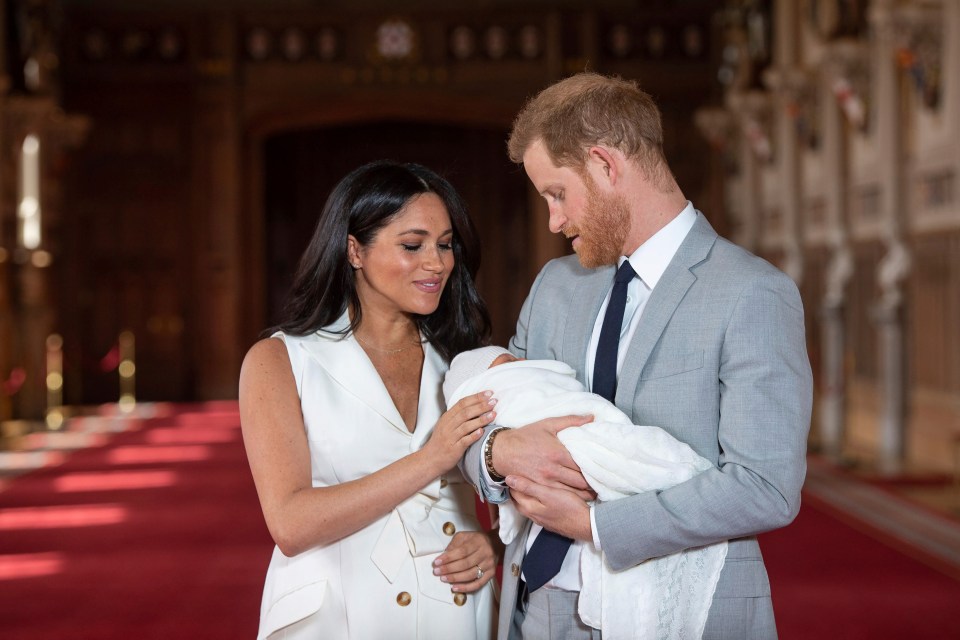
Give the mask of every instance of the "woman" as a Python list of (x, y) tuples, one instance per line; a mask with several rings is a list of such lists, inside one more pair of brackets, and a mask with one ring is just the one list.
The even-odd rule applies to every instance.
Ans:
[(352, 171), (332, 191), (298, 270), (285, 320), (276, 335), (255, 344), (245, 358), (240, 377), (240, 407), (244, 442), (266, 522), (276, 545), (267, 575), (258, 637), (353, 639), (490, 638), (495, 627), (491, 580), (497, 561), (489, 536), (476, 530), (473, 493), (456, 468), (457, 461), (495, 416), (489, 392), (471, 395), (444, 413), (440, 382), (452, 356), (481, 344), (489, 334), (489, 318), (472, 281), (479, 265), (479, 243), (461, 200), (449, 183), (425, 167), (378, 161)]

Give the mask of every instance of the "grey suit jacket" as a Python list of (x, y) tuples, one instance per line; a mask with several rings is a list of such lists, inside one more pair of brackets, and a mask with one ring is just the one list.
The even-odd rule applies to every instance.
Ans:
[[(806, 349), (802, 305), (796, 286), (788, 277), (763, 260), (719, 237), (699, 211), (697, 220), (649, 298), (619, 375), (616, 403), (637, 424), (658, 425), (714, 463), (716, 467), (665, 491), (647, 493), (596, 505), (598, 539), (612, 569), (631, 567), (650, 558), (722, 540), (731, 540), (703, 638), (776, 638), (768, 578), (755, 535), (790, 523), (799, 510), (812, 398), (812, 377)], [(583, 379), (588, 342), (601, 304), (612, 284), (614, 267), (585, 270), (574, 255), (550, 261), (538, 276), (523, 307), (510, 348), (517, 357), (564, 360)], [(525, 547), (526, 531), (506, 552), (499, 639), (516, 638), (509, 609), (516, 601), (517, 579)], [(476, 444), (465, 454), (462, 469), (471, 481), (479, 485), (480, 451)]]

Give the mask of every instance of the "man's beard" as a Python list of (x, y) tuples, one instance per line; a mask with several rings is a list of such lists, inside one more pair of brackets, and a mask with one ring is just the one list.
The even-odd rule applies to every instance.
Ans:
[(591, 177), (587, 176), (585, 182), (587, 193), (585, 210), (581, 218), (582, 222), (579, 227), (567, 226), (563, 231), (567, 237), (580, 236), (580, 243), (576, 252), (581, 265), (587, 268), (595, 268), (606, 265), (616, 265), (621, 254), (630, 228), (629, 206), (623, 196), (602, 194), (596, 187)]

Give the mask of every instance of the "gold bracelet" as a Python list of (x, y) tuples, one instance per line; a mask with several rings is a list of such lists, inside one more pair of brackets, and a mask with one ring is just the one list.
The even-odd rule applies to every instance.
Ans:
[(506, 427), (500, 427), (491, 431), (484, 446), (483, 456), (486, 469), (491, 479), (495, 482), (502, 483), (506, 477), (498, 473), (495, 469), (493, 463), (493, 444), (496, 437), (500, 432), (506, 430)]

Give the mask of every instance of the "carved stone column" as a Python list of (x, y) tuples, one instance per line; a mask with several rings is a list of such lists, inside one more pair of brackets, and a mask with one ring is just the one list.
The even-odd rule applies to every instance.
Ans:
[(708, 178), (709, 182), (706, 201), (698, 206), (704, 211), (709, 211), (712, 217), (711, 222), (720, 236), (728, 237), (731, 223), (725, 200), (725, 189), (727, 185), (725, 161), (731, 145), (736, 139), (736, 128), (733, 114), (723, 107), (706, 107), (697, 110), (694, 115), (694, 122), (701, 134), (708, 142), (710, 149), (710, 157)]
[[(8, 380), (16, 363), (14, 350), (15, 344), (14, 314), (11, 296), (10, 275), (10, 264), (5, 249), (0, 249), (4, 255), (4, 259), (0, 263), (0, 382)], [(13, 417), (12, 401), (7, 389), (0, 387), (0, 423), (9, 420)]]
[[(13, 334), (14, 346), (3, 354), (12, 361), (2, 364), (22, 369), (25, 374), (24, 383), (16, 397), (15, 408), (16, 418), (39, 419), (44, 416), (46, 407), (46, 339), (58, 326), (56, 295), (57, 274), (72, 267), (61, 263), (59, 231), (62, 199), (60, 188), (62, 177), (56, 167), (62, 164), (63, 155), (83, 142), (89, 127), (89, 121), (81, 116), (65, 114), (50, 95), (16, 95), (6, 97), (0, 104), (0, 132), (6, 144), (2, 155), (4, 165), (17, 168), (3, 180), (2, 207), (13, 218), (17, 217), (19, 170), (22, 163), (21, 152), (25, 138), (30, 135), (37, 141), (39, 160), (39, 209), (42, 213), (40, 232), (35, 244), (22, 243), (15, 238), (3, 238), (4, 269), (4, 278), (11, 278), (3, 285), (13, 287), (7, 296), (10, 306), (10, 325), (0, 328)], [(6, 377), (10, 370), (5, 368), (0, 375)], [(16, 229), (16, 223), (6, 228)]]
[[(6, 220), (13, 212), (11, 196), (7, 192), (5, 181), (0, 174), (0, 382), (7, 380), (15, 364), (14, 318), (10, 270), (10, 253), (8, 248), (13, 245), (2, 231), (11, 227)], [(5, 68), (5, 46), (0, 46), (0, 61), (4, 66), (0, 66), (0, 115), (5, 111), (9, 81), (7, 75), (2, 75)], [(13, 418), (11, 399), (6, 389), (0, 388), (0, 422)], [(0, 126), (0, 150), (8, 145), (4, 127)], [(5, 2), (0, 0), (0, 11), (4, 12), (0, 17), (0, 26), (5, 26)], [(0, 45), (6, 45), (6, 40), (3, 35), (0, 31)], [(0, 162), (4, 154), (0, 151)]]
[(869, 18), (876, 37), (874, 54), (877, 107), (875, 111), (880, 163), (880, 183), (884, 185), (884, 197), (882, 201), (883, 241), (887, 251), (877, 267), (877, 279), (882, 294), (874, 309), (874, 319), (879, 329), (880, 367), (880, 385), (879, 464), (881, 472), (893, 474), (901, 471), (904, 460), (907, 407), (906, 352), (904, 342), (905, 329), (903, 284), (910, 272), (911, 262), (904, 236), (904, 219), (908, 213), (904, 184), (905, 175), (901, 164), (904, 152), (901, 128), (901, 98), (895, 61), (894, 4), (891, 0), (876, 0), (871, 7)]
[[(59, 3), (52, 0), (14, 3), (0, 2), (0, 129), (0, 317), (0, 380), (17, 381), (4, 391), (0, 407), (0, 421), (13, 417), (31, 420), (44, 418), (47, 399), (46, 341), (57, 323), (56, 276), (72, 266), (62, 263), (60, 233), (62, 167), (65, 152), (83, 141), (90, 123), (85, 118), (64, 113), (57, 98), (60, 36)], [(17, 392), (11, 400), (5, 392)]]
[(780, 197), (783, 219), (783, 232), (781, 243), (784, 256), (780, 268), (799, 285), (803, 282), (804, 256), (801, 241), (803, 234), (800, 210), (801, 197), (800, 152), (795, 126), (788, 113), (790, 106), (799, 101), (802, 93), (807, 90), (806, 79), (800, 70), (792, 67), (770, 69), (765, 75), (765, 82), (772, 92), (773, 114), (777, 153), (776, 158), (781, 186)]
[(727, 96), (727, 108), (735, 114), (741, 131), (740, 142), (740, 156), (744, 189), (744, 198), (742, 206), (743, 218), (739, 234), (732, 240), (752, 252), (758, 250), (761, 223), (762, 203), (760, 175), (761, 163), (769, 162), (772, 152), (771, 143), (765, 132), (765, 124), (769, 115), (769, 96), (760, 90), (747, 92), (730, 92)]
[(775, 20), (774, 29), (774, 62), (764, 75), (764, 83), (771, 91), (772, 113), (777, 152), (776, 156), (777, 170), (781, 182), (780, 199), (783, 219), (781, 245), (783, 252), (783, 260), (780, 266), (799, 286), (803, 280), (804, 258), (801, 244), (802, 228), (800, 212), (801, 193), (799, 151), (795, 125), (787, 112), (806, 88), (806, 80), (800, 69), (796, 68), (797, 58), (796, 36), (797, 30), (796, 3), (791, 0), (776, 0), (774, 11)]
[(848, 76), (845, 61), (858, 55), (847, 41), (832, 44), (825, 58), (828, 62), (822, 67), (820, 75), (819, 105), (822, 127), (822, 157), (825, 165), (823, 175), (828, 177), (825, 189), (826, 238), (829, 249), (829, 261), (826, 272), (825, 293), (820, 306), (822, 368), (821, 372), (822, 380), (819, 409), (822, 446), (825, 454), (836, 461), (841, 459), (846, 433), (847, 374), (845, 364), (847, 347), (846, 320), (848, 285), (855, 269), (849, 234), (846, 191), (849, 178), (846, 137), (844, 121), (833, 92), (837, 79)]

